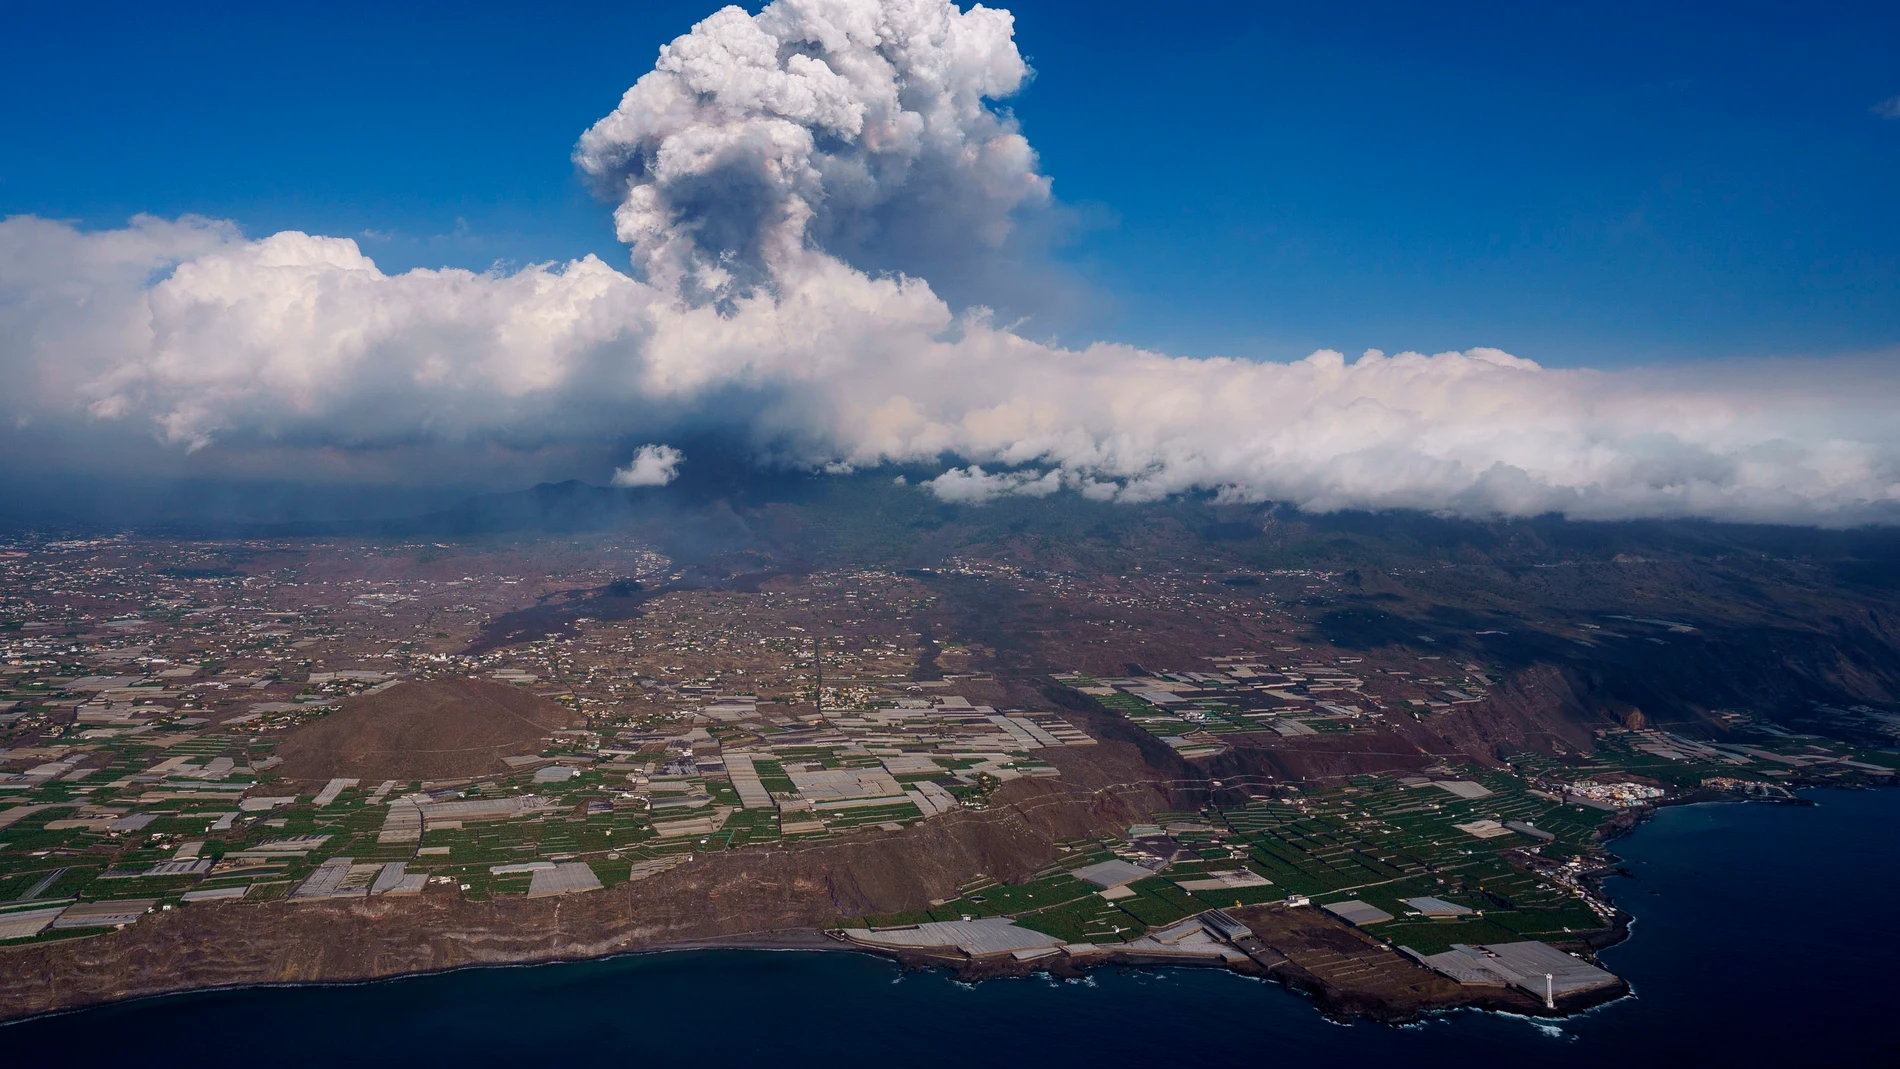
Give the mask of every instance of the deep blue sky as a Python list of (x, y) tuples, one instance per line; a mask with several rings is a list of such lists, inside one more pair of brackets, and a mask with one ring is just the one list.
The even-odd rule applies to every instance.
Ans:
[[(1107, 336), (1194, 355), (1298, 356), (1316, 347), (1438, 350), (1492, 344), (1548, 363), (1614, 365), (1672, 359), (1868, 350), (1900, 343), (1900, 122), (1873, 109), (1900, 94), (1900, 4), (1158, 4), (1018, 2), (1018, 43), (1039, 73), (1013, 106), (1081, 227), (1059, 255), (1096, 296), (1083, 319), (1049, 323), (1070, 340)], [(0, 39), (0, 214), (32, 212), (105, 227), (139, 211), (231, 217), (255, 235), (283, 228), (357, 236), (387, 269), (563, 259), (592, 250), (624, 266), (607, 214), (577, 182), (567, 156), (575, 138), (651, 65), (656, 49), (715, 7), (667, 1), (607, 5), (490, 3), (14, 4)]]

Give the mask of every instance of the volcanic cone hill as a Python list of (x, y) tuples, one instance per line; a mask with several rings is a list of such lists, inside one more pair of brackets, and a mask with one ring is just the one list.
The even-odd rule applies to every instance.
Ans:
[(561, 705), (508, 685), (467, 678), (404, 682), (381, 692), (351, 699), (334, 712), (294, 730), (278, 748), (280, 775), (294, 779), (353, 777), (369, 780), (455, 779), (506, 771), (503, 757), (540, 752), (542, 739), (553, 731), (583, 725), (580, 716)]

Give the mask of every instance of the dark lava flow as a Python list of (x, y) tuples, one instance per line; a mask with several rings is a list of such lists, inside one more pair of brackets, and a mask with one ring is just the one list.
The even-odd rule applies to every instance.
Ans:
[(463, 653), (467, 657), (552, 636), (571, 636), (582, 619), (617, 621), (637, 617), (643, 604), (668, 592), (709, 589), (757, 593), (764, 582), (781, 575), (805, 574), (809, 567), (801, 563), (758, 571), (737, 573), (718, 568), (694, 566), (664, 585), (649, 586), (627, 578), (599, 587), (558, 591), (542, 596), (535, 605), (493, 617)]

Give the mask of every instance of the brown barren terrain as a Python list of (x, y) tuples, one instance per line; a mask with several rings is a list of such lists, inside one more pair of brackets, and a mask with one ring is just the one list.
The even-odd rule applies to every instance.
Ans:
[(1024, 779), (1008, 783), (984, 812), (954, 812), (896, 834), (869, 833), (849, 841), (769, 850), (705, 853), (666, 873), (590, 895), (535, 900), (513, 897), (471, 902), (448, 888), (407, 899), (373, 898), (340, 902), (199, 905), (153, 915), (115, 934), (0, 949), (0, 1012), (10, 1019), (166, 992), (271, 983), (359, 981), (475, 965), (578, 959), (682, 945), (774, 945), (805, 941), (844, 918), (924, 907), (980, 873), (1011, 881), (1025, 878), (1062, 854), (1061, 840), (1111, 833), (1141, 815), (1116, 792), (1085, 794), (1048, 781)]
[(290, 780), (353, 777), (369, 780), (436, 780), (473, 777), (507, 770), (503, 757), (538, 753), (548, 732), (582, 725), (581, 718), (563, 706), (509, 685), (470, 679), (446, 678), (400, 683), (386, 690), (351, 699), (335, 712), (295, 729), (276, 750), (284, 761), (277, 771)]

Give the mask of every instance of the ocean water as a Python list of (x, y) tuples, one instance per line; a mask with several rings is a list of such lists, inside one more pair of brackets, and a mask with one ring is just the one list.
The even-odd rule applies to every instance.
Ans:
[(1634, 875), (1612, 880), (1611, 894), (1637, 918), (1633, 939), (1604, 953), (1605, 964), (1631, 981), (1636, 995), (1560, 1023), (1459, 1011), (1406, 1027), (1326, 1022), (1306, 999), (1271, 984), (1212, 970), (1099, 970), (1081, 982), (1026, 979), (960, 985), (941, 972), (903, 972), (879, 958), (828, 952), (697, 951), (540, 966), (482, 969), (350, 986), (259, 989), (169, 996), (0, 1026), (0, 1052), (9, 1065), (119, 1063), (330, 1069), (348, 1065), (517, 1066), (552, 1058), (574, 1066), (656, 1063), (769, 1068), (1012, 1064), (1020, 1060), (1097, 1065), (1285, 1064), (1309, 1067), (1409, 1064), (1588, 1066), (1820, 1064), (1841, 1056), (1885, 1062), (1894, 1049), (1892, 973), (1900, 951), (1893, 896), (1900, 887), (1900, 791), (1813, 791), (1814, 807), (1728, 804), (1671, 808), (1614, 846)]

